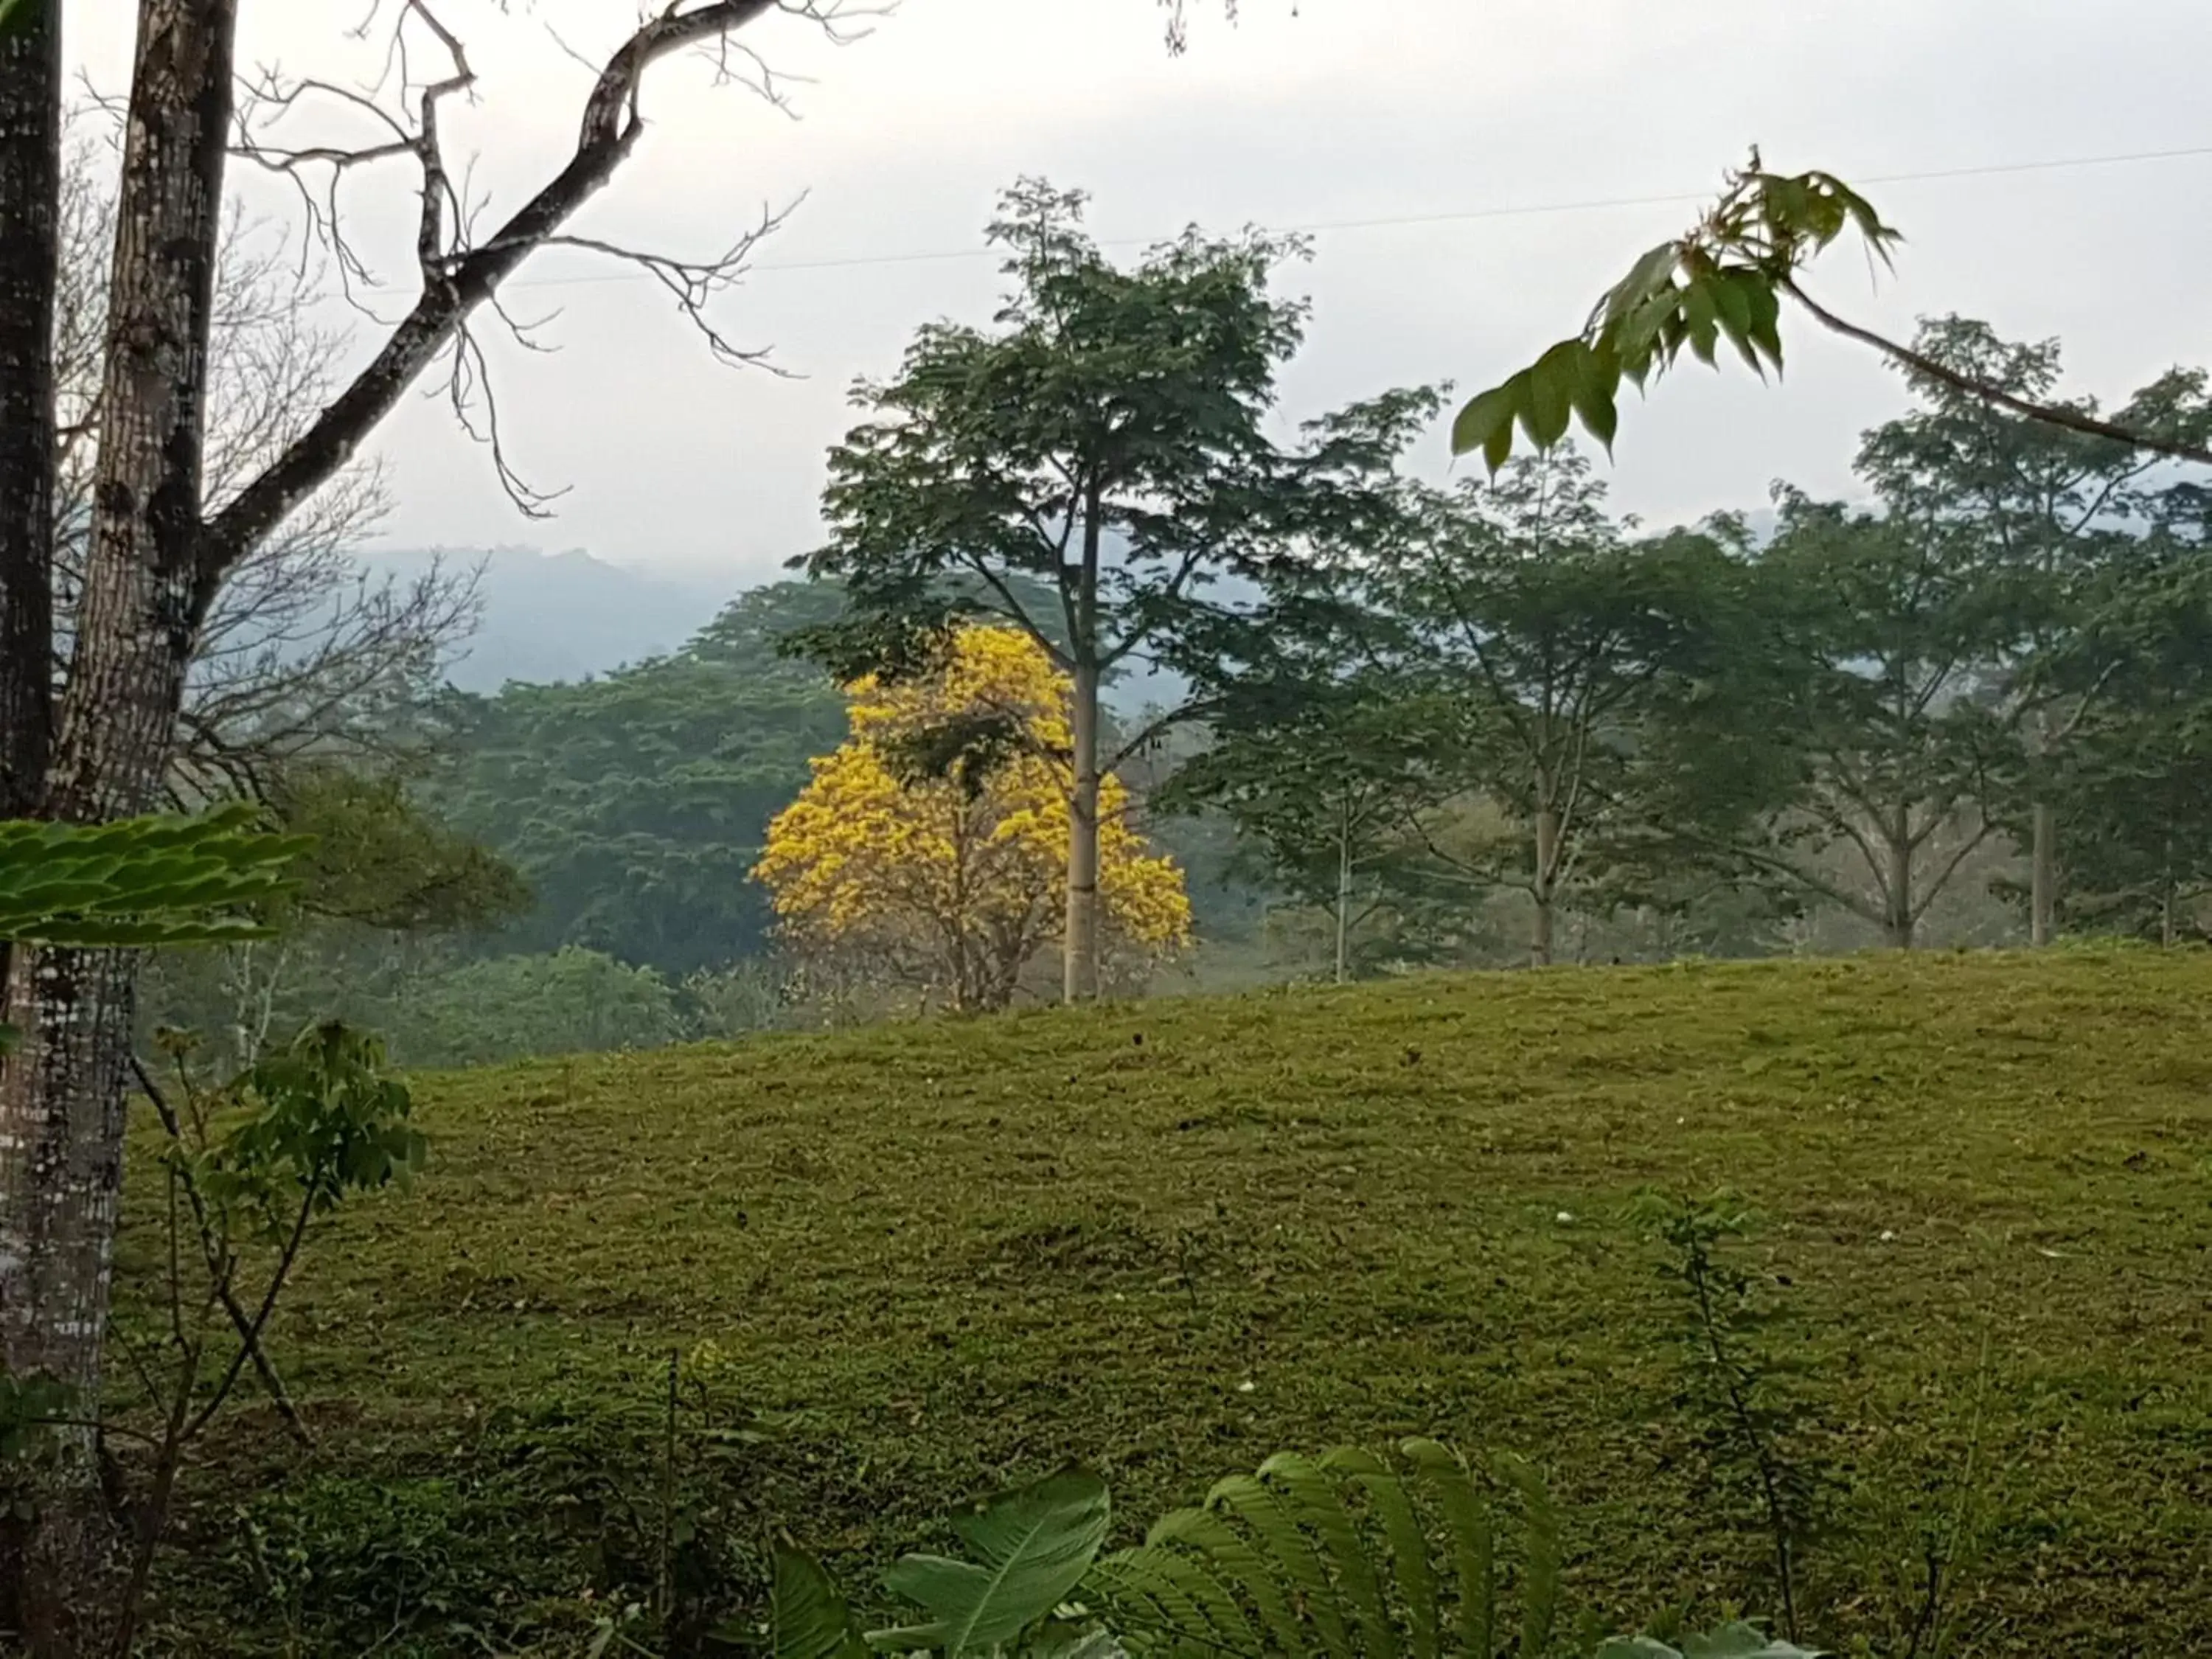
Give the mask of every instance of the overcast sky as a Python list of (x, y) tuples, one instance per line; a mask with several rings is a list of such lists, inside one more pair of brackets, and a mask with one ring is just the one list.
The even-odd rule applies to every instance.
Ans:
[[(1155, 0), (908, 0), (857, 44), (831, 49), (805, 21), (770, 16), (743, 37), (791, 82), (793, 118), (688, 62), (665, 66), (647, 96), (650, 134), (579, 228), (685, 253), (712, 252), (766, 205), (807, 198), (719, 315), (732, 337), (769, 347), (795, 380), (716, 366), (655, 287), (578, 254), (543, 255), (511, 289), (518, 313), (560, 308), (552, 356), (495, 353), (509, 456), (534, 484), (568, 488), (551, 523), (522, 522), (441, 404), (411, 398), (378, 437), (399, 499), (384, 536), (394, 544), (582, 546), (609, 560), (744, 586), (814, 543), (824, 450), (847, 426), (851, 379), (888, 371), (915, 325), (932, 318), (987, 319), (1000, 279), (979, 239), (997, 191), (1024, 172), (1090, 190), (1099, 236), (1146, 240), (1193, 222), (1223, 229), (1403, 220), (1320, 232), (1314, 261), (1285, 279), (1316, 304), (1309, 345), (1285, 386), (1290, 420), (1395, 384), (1450, 378), (1472, 391), (1569, 331), (1634, 254), (1679, 226), (1693, 202), (1577, 205), (1703, 191), (1755, 141), (1773, 167), (1828, 167), (1850, 179), (2212, 147), (2202, 80), (2212, 48), (2208, 0), (1244, 0), (1233, 30), (1206, 0), (1187, 58), (1166, 56)], [(2117, 398), (2170, 364), (2212, 359), (2212, 155), (1866, 185), (1909, 239), (1897, 276), (1875, 288), (1852, 257), (1832, 258), (1816, 285), (1841, 308), (1900, 331), (1917, 314), (1960, 310), (2018, 336), (2063, 337), (2074, 389)], [(1797, 327), (1786, 387), (1692, 368), (1624, 411), (1615, 502), (1658, 523), (1760, 503), (1775, 478), (1840, 493), (1857, 432), (1898, 406), (1896, 383), (1871, 357)], [(478, 71), (479, 102), (450, 125), (498, 215), (559, 166), (590, 76), (564, 50), (600, 58), (636, 14), (626, 0), (444, 0)], [(371, 47), (346, 38), (370, 0), (243, 0), (244, 56), (338, 82), (373, 73)], [(350, 225), (389, 281), (410, 275), (405, 173), (360, 173), (345, 198)], [(97, 85), (119, 88), (128, 70), (129, 0), (71, 0), (76, 52)], [(236, 179), (257, 210), (288, 210), (265, 181)], [(1446, 466), (1440, 433), (1421, 464)]]

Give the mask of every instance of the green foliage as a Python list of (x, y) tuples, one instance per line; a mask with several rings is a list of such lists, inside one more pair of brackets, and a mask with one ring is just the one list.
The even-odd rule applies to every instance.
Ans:
[(887, 1573), (884, 1583), (894, 1594), (922, 1607), (928, 1620), (870, 1633), (869, 1645), (896, 1652), (941, 1652), (950, 1656), (1022, 1650), (1089, 1571), (1107, 1534), (1110, 1507), (1106, 1487), (1094, 1474), (1071, 1471), (984, 1501), (954, 1517), (955, 1530), (973, 1555), (970, 1560), (923, 1554), (904, 1555)]
[(295, 890), (292, 866), (310, 842), (260, 830), (255, 810), (240, 806), (195, 818), (157, 817), (90, 826), (40, 822), (0, 821), (0, 941), (87, 948), (204, 945), (263, 935), (266, 930), (250, 910)]
[(409, 1056), (422, 1066), (480, 1064), (533, 1054), (556, 1054), (659, 1048), (693, 1034), (682, 992), (662, 975), (579, 946), (565, 946), (549, 954), (501, 957), (468, 963), (410, 981), (398, 1007)]
[(365, 775), (332, 768), (295, 768), (287, 773), (276, 792), (273, 810), (287, 832), (312, 838), (312, 848), (297, 864), (298, 887), (293, 904), (273, 919), (296, 924), (301, 919), (343, 922), (387, 933), (425, 933), (482, 929), (510, 921), (528, 910), (532, 897), (515, 871), (500, 857), (434, 817), (398, 777)]
[(1270, 293), (1271, 277), (1304, 249), (1294, 240), (1257, 234), (1217, 240), (1190, 232), (1125, 269), (1113, 264), (1085, 228), (1083, 195), (1026, 179), (1006, 194), (988, 238), (1002, 252), (1010, 294), (992, 330), (940, 322), (919, 331), (894, 379), (858, 386), (854, 398), (866, 416), (832, 453), (824, 507), (833, 538), (803, 564), (847, 583), (854, 610), (840, 628), (817, 631), (811, 648), (847, 676), (864, 668), (908, 674), (928, 663), (927, 639), (961, 615), (1012, 622), (1036, 637), (1060, 668), (1088, 680), (1136, 661), (1208, 674), (1263, 646), (1250, 629), (1266, 589), (1301, 547), (1373, 529), (1392, 464), (1433, 399), (1401, 393), (1310, 423), (1295, 447), (1279, 446), (1269, 432), (1279, 377), (1302, 343), (1307, 307)]
[[(2212, 1237), (2203, 1151), (2212, 1127), (2212, 954), (2082, 948), (1454, 976), (752, 1040), (730, 1048), (528, 1062), (414, 1083), (435, 1159), (411, 1191), (343, 1207), (318, 1237), (276, 1323), (283, 1363), (321, 1441), (312, 1468), (293, 1470), (281, 1423), (241, 1409), (190, 1471), (174, 1561), (157, 1578), (179, 1651), (281, 1656), (284, 1632), (225, 1543), (241, 1504), (320, 1565), (351, 1562), (347, 1600), (306, 1591), (295, 1653), (362, 1654), (393, 1626), (392, 1583), (434, 1583), (505, 1651), (573, 1651), (601, 1610), (651, 1598), (666, 1349), (714, 1339), (763, 1437), (678, 1456), (678, 1512), (700, 1516), (699, 1574), (719, 1574), (715, 1615), (757, 1620), (768, 1598), (764, 1540), (793, 1528), (879, 1625), (873, 1571), (909, 1547), (963, 1553), (941, 1524), (946, 1500), (1072, 1460), (1107, 1477), (1125, 1522), (1194, 1502), (1193, 1479), (1292, 1447), (1392, 1444), (1417, 1424), (1536, 1451), (1571, 1528), (1560, 1571), (1564, 1629), (1653, 1630), (1674, 1604), (1690, 1630), (1775, 1603), (1771, 1553), (1735, 1462), (1724, 1502), (1682, 1413), (1687, 1304), (1626, 1213), (1638, 1189), (1753, 1191), (1767, 1222), (1721, 1254), (1788, 1297), (1783, 1350), (1802, 1361), (1854, 1526), (1926, 1510), (1929, 1480), (1978, 1440), (1985, 1514), (1954, 1653), (2033, 1659), (2120, 1632), (2146, 1652), (2184, 1654), (2212, 1617), (2212, 1515), (2197, 1495), (2211, 1402), (2199, 1279), (2175, 1270)], [(1894, 1588), (1829, 1538), (1808, 1558), (1802, 1621), (1823, 1647), (1905, 1659), (1918, 1539), (1899, 1521)], [(161, 1318), (163, 1188), (147, 1122), (129, 1161), (117, 1294), (135, 1329)], [(370, 1577), (380, 1486), (445, 1517), (441, 1542)], [(471, 1650), (426, 1613), (380, 1652)], [(283, 1518), (288, 1502), (325, 1515), (306, 1530)]]
[(1296, 902), (1338, 911), (1355, 956), (1367, 927), (1392, 898), (1419, 886), (1423, 868), (1414, 821), (1450, 787), (1438, 779), (1414, 688), (1340, 660), (1300, 674), (1279, 674), (1234, 689), (1209, 716), (1207, 744), (1179, 767), (1152, 803), (1157, 811), (1193, 818), (1214, 811), (1242, 833), (1251, 870)]
[(1778, 328), (1781, 300), (1796, 293), (1796, 272), (1853, 228), (1872, 253), (1886, 262), (1899, 237), (1862, 197), (1832, 174), (1815, 171), (1792, 176), (1767, 173), (1755, 151), (1747, 167), (1733, 173), (1720, 199), (1688, 234), (1654, 247), (1600, 301), (1582, 333), (1552, 347), (1530, 367), (1470, 399), (1458, 412), (1451, 434), (1455, 455), (1480, 452), (1493, 473), (1510, 457), (1516, 429), (1540, 451), (1559, 443), (1574, 421), (1609, 451), (1618, 426), (1617, 404), (1624, 380), (1639, 390), (1674, 365), (1686, 345), (1696, 359), (1711, 367), (1723, 338), (1760, 375), (1783, 369), (1783, 347)]
[[(305, 838), (267, 834), (252, 808), (241, 806), (198, 817), (151, 817), (95, 826), (0, 820), (0, 971), (11, 945), (88, 948), (204, 945), (265, 936), (268, 927), (254, 912), (295, 891), (295, 862), (312, 844)], [(0, 1023), (0, 1056), (14, 1048), (18, 1033)]]
[(1403, 1441), (1395, 1460), (1342, 1448), (1316, 1460), (1286, 1453), (1267, 1460), (1255, 1474), (1217, 1482), (1202, 1509), (1175, 1510), (1152, 1526), (1143, 1546), (1104, 1558), (1085, 1585), (1106, 1604), (1108, 1620), (1139, 1655), (1411, 1655), (1420, 1659), (1450, 1654), (1485, 1659), (1500, 1651), (1503, 1577), (1498, 1519), (1509, 1497), (1519, 1511), (1519, 1621), (1512, 1650), (1533, 1659), (1547, 1651), (1558, 1606), (1559, 1551), (1557, 1522), (1542, 1485), (1525, 1463), (1499, 1456), (1474, 1468), (1432, 1439)]
[(811, 757), (833, 750), (844, 733), (844, 701), (820, 668), (792, 660), (778, 648), (787, 634), (837, 616), (844, 603), (835, 585), (783, 582), (742, 594), (678, 653), (578, 684), (511, 685), (496, 696), (459, 702), (458, 757), (428, 799), (453, 827), (513, 862), (536, 896), (533, 911), (499, 939), (505, 952), (541, 954), (574, 945), (678, 977), (764, 952), (771, 921), (763, 894), (746, 876), (759, 857), (768, 822), (807, 781)]
[(178, 1165), (217, 1210), (235, 1212), (268, 1243), (282, 1243), (294, 1210), (327, 1213), (346, 1195), (409, 1182), (425, 1164), (428, 1141), (411, 1124), (412, 1093), (406, 1083), (386, 1069), (382, 1039), (334, 1022), (315, 1026), (283, 1050), (260, 1060), (231, 1085), (227, 1094), (244, 1115), (225, 1114), (218, 1137), (204, 1146), (177, 1148)]
[(2212, 891), (2212, 566), (2202, 547), (2164, 532), (2116, 562), (2088, 593), (2080, 624), (2030, 665), (2030, 696), (2048, 696), (2075, 707), (2063, 749), (2044, 775), (2045, 793), (2059, 815), (2061, 846), (2069, 886), (2066, 911), (2069, 925), (2174, 943), (2212, 933), (2203, 902)]
[(1688, 1304), (1685, 1337), (1693, 1382), (1681, 1402), (1694, 1420), (1723, 1499), (1756, 1506), (1771, 1545), (1785, 1629), (1793, 1638), (1798, 1632), (1802, 1553), (1819, 1525), (1826, 1492), (1823, 1469), (1806, 1452), (1810, 1411), (1790, 1375), (1796, 1368), (1764, 1335), (1770, 1316), (1751, 1274), (1730, 1260), (1724, 1249), (1750, 1234), (1757, 1218), (1735, 1194), (1724, 1193), (1704, 1200), (1645, 1197), (1638, 1207), (1673, 1253), (1661, 1273), (1681, 1286)]
[(775, 1553), (769, 1613), (770, 1647), (772, 1659), (863, 1659), (871, 1651), (848, 1602), (817, 1562), (799, 1551), (785, 1548)]

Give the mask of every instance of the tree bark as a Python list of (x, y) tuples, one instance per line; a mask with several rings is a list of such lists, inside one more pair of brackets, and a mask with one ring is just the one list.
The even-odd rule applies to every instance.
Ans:
[(1334, 982), (1340, 986), (1349, 981), (1348, 933), (1352, 885), (1350, 814), (1348, 806), (1340, 820), (1339, 844), (1340, 854), (1334, 920)]
[(1099, 687), (1097, 669), (1079, 662), (1073, 676), (1074, 690), (1071, 714), (1073, 781), (1070, 798), (1070, 841), (1067, 860), (1063, 997), (1071, 1004), (1095, 1000), (1098, 993), (1099, 805)]
[(1887, 837), (1887, 870), (1885, 931), (1889, 945), (1901, 951), (1913, 948), (1917, 929), (1913, 887), (1913, 849), (1908, 826), (1901, 821)]
[[(101, 440), (85, 579), (42, 805), (48, 816), (88, 823), (133, 815), (157, 804), (192, 647), (209, 335), (232, 87), (235, 0), (141, 0), (110, 289)], [(87, 1421), (97, 1414), (122, 1160), (122, 1136), (136, 959), (128, 954), (36, 951), (15, 963), (8, 992), (27, 1040), (0, 1092), (0, 1358), (15, 1375), (44, 1375), (71, 1389)], [(119, 1565), (100, 1492), (92, 1433), (80, 1429), (66, 1438), (16, 1562), (24, 1632), (33, 1653), (70, 1656), (99, 1650), (120, 1610), (113, 1576)]]
[(1559, 817), (1556, 809), (1547, 805), (1539, 808), (1535, 822), (1535, 878), (1533, 886), (1535, 910), (1531, 947), (1532, 965), (1538, 967), (1551, 966), (1555, 953), (1556, 898), (1555, 878), (1560, 836)]
[(0, 37), (0, 817), (31, 816), (42, 801), (52, 726), (52, 601), (53, 484), (56, 459), (52, 337), (58, 277), (62, 71), (58, 0), (27, 0), (12, 28)]
[(1098, 590), (1103, 544), (1103, 484), (1094, 475), (1085, 488), (1080, 567), (1073, 610), (1072, 785), (1064, 949), (1064, 1000), (1073, 1004), (1096, 1000), (1099, 988), (1098, 933), (1099, 902), (1100, 688)]
[(2049, 945), (2054, 935), (2057, 884), (2056, 817), (2049, 804), (2039, 801), (2031, 808), (2031, 944), (2038, 949)]
[(1535, 967), (1547, 967), (1553, 962), (1555, 945), (1557, 883), (1562, 829), (1559, 812), (1555, 807), (1547, 804), (1540, 806), (1534, 818), (1534, 878), (1532, 887), (1535, 912), (1531, 944), (1531, 963)]

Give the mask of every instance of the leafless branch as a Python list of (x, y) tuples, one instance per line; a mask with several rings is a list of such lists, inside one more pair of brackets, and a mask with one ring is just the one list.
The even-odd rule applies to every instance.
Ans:
[(1963, 394), (2038, 422), (2109, 441), (2130, 449), (2212, 465), (2212, 449), (2107, 422), (2078, 410), (2033, 401), (1961, 372), (1911, 348), (1842, 318), (1810, 297), (1793, 279), (1784, 278), (1780, 288), (1823, 327), (1842, 337), (1872, 348), (1903, 368)]
[[(562, 244), (628, 260), (661, 283), (722, 362), (758, 364), (761, 353), (736, 346), (706, 316), (707, 303), (734, 283), (750, 248), (783, 222), (785, 213), (763, 213), (761, 222), (720, 259), (686, 262), (571, 230), (572, 218), (623, 166), (645, 129), (641, 100), (648, 70), (665, 58), (701, 47), (735, 79), (751, 54), (735, 52), (736, 33), (771, 12), (807, 19), (839, 39), (842, 21), (881, 9), (829, 0), (675, 0), (647, 15), (600, 65), (585, 103), (570, 158), (486, 239), (477, 240), (445, 155), (439, 120), (443, 104), (476, 84), (463, 42), (428, 0), (398, 0), (385, 85), (367, 96), (383, 99), (384, 122), (340, 161), (326, 157), (323, 143), (283, 144), (270, 122), (246, 123), (242, 144), (284, 171), (308, 155), (332, 182), (370, 161), (409, 155), (417, 168), (416, 299), (373, 359), (323, 410), (319, 418), (208, 522), (203, 539), (199, 604), (209, 605), (226, 571), (351, 457), (404, 392), (441, 357), (451, 364), (447, 392), (492, 451), (502, 486), (526, 513), (542, 512), (550, 496), (522, 483), (506, 459), (480, 344), (468, 336), (469, 319), (534, 251)], [(419, 40), (438, 57), (439, 72), (417, 76), (409, 58)], [(287, 114), (301, 102), (263, 100), (263, 114)], [(325, 238), (338, 234), (327, 204), (319, 226)], [(368, 27), (386, 13), (381, 3), (371, 10)]]

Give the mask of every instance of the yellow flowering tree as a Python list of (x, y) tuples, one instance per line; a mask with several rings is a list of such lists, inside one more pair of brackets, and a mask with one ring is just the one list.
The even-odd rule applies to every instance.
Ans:
[[(764, 854), (752, 873), (769, 889), (784, 939), (804, 961), (846, 968), (965, 1012), (1004, 1008), (1017, 992), (1024, 969), (1063, 927), (1070, 820), (1071, 683), (1033, 640), (1009, 627), (965, 628), (934, 675), (895, 684), (865, 678), (848, 687), (850, 737), (835, 753), (813, 760), (811, 782), (770, 824)], [(1101, 784), (1100, 911), (1109, 953), (1130, 965), (1147, 966), (1188, 942), (1191, 913), (1180, 869), (1152, 851), (1127, 822), (1126, 790), (1109, 775)], [(981, 720), (1014, 735), (1007, 753), (931, 778), (902, 762), (902, 743), (965, 720)]]

